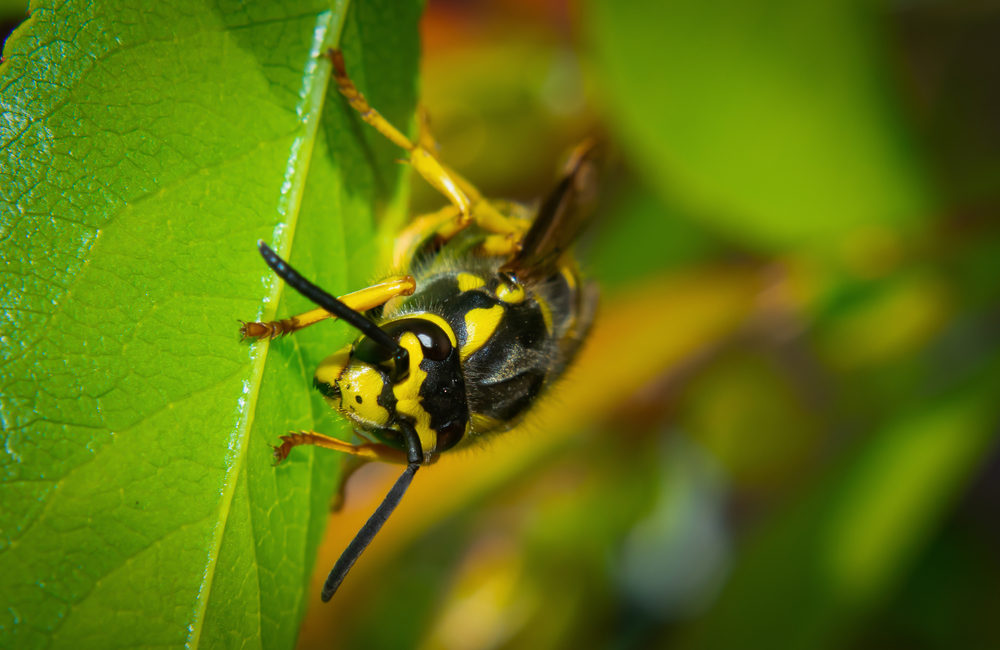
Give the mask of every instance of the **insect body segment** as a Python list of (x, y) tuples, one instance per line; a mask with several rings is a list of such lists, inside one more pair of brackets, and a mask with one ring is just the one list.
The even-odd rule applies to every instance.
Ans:
[(341, 318), (362, 332), (360, 338), (326, 358), (315, 371), (314, 385), (331, 405), (351, 422), (364, 443), (352, 444), (311, 431), (286, 434), (274, 453), (279, 462), (296, 446), (306, 444), (330, 448), (367, 459), (406, 464), (406, 470), (332, 570), (321, 596), (327, 601), (397, 504), (420, 466), (433, 462), (441, 453), (514, 427), (573, 359), (593, 317), (597, 292), (580, 281), (579, 273), (567, 250), (580, 228), (593, 146), (578, 147), (556, 189), (535, 209), (508, 202), (484, 199), (473, 186), (435, 159), (426, 131), (413, 143), (371, 108), (350, 80), (338, 51), (332, 53), (334, 77), (345, 97), (367, 123), (408, 152), (414, 168), (452, 203), (436, 213), (417, 218), (400, 234), (392, 257), (403, 273), (338, 300), (302, 277), (263, 243), (258, 244), (266, 262), (285, 281), (319, 306), (304, 314), (269, 323), (245, 323), (240, 332), (247, 338), (274, 338), (330, 318)]

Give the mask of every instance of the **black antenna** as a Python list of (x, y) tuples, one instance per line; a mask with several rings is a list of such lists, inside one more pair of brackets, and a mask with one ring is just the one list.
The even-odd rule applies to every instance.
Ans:
[(321, 594), (321, 600), (326, 603), (330, 600), (356, 561), (374, 538), (401, 500), (423, 460), (419, 438), (414, 428), (408, 422), (402, 421), (398, 423), (406, 441), (408, 449), (408, 465), (387, 494), (383, 501), (343, 552), (326, 579)]
[(258, 240), (258, 248), (267, 265), (290, 286), (320, 307), (351, 325), (380, 345), (394, 354), (397, 368), (408, 368), (408, 352), (376, 325), (360, 313), (352, 309), (335, 297), (306, 279), (262, 241)]
[[(398, 505), (409, 486), (416, 472), (424, 461), (424, 457), (418, 433), (409, 422), (401, 420), (397, 423), (407, 445), (408, 465), (387, 494), (383, 501), (340, 556), (325, 582), (321, 595), (323, 602), (329, 601), (352, 567)], [(259, 240), (258, 248), (267, 265), (290, 286), (323, 309), (349, 323), (377, 343), (393, 353), (397, 368), (408, 368), (408, 352), (380, 328), (361, 314), (303, 277), (263, 242)]]

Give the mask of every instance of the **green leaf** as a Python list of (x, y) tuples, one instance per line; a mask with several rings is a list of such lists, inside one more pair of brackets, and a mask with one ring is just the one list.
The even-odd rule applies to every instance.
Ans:
[(156, 6), (136, 1), (105, 7), (86, 2), (39, 4), (6, 44), (0, 75), (0, 143), (7, 161), (0, 170), (0, 342), (0, 414), (4, 443), (0, 465), (0, 647), (181, 645), (291, 647), (307, 600), (306, 583), (337, 477), (336, 455), (297, 449), (286, 464), (272, 468), (269, 445), (285, 430), (333, 426), (309, 384), (313, 366), (351, 335), (322, 325), (292, 339), (251, 345), (238, 342), (237, 319), (269, 318), (309, 307), (275, 280), (254, 251), (257, 238), (269, 242), (332, 292), (358, 287), (372, 273), (371, 219), (378, 206), (399, 205), (405, 194), (396, 155), (330, 91), (324, 50), (341, 39), (349, 70), (374, 104), (399, 126), (408, 127), (415, 101), (419, 2), (306, 2), (206, 3), (193, 0)]
[(695, 649), (746, 647), (810, 649), (844, 646), (865, 616), (885, 602), (978, 471), (997, 441), (996, 424), (1000, 409), (995, 398), (1000, 387), (1000, 365), (996, 356), (976, 377), (960, 383), (947, 392), (914, 403), (911, 410), (897, 407), (901, 414), (863, 440), (856, 454), (832, 470), (788, 510), (764, 527), (743, 554), (713, 610), (694, 624), (691, 635), (680, 647)]
[(589, 2), (585, 15), (603, 94), (615, 127), (638, 168), (669, 202), (680, 199), (696, 216), (733, 237), (764, 249), (800, 244), (830, 246), (857, 229), (876, 225), (913, 229), (932, 211), (934, 202), (920, 157), (899, 113), (875, 5), (859, 2), (771, 0), (761, 3), (680, 1), (653, 4), (631, 0), (620, 2)]

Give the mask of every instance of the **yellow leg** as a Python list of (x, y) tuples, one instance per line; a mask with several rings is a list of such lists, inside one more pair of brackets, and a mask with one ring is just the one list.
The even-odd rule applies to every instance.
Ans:
[(380, 443), (370, 443), (355, 445), (312, 431), (300, 431), (281, 436), (282, 445), (273, 447), (276, 465), (287, 457), (293, 447), (303, 445), (312, 445), (347, 453), (368, 460), (374, 460), (407, 465), (407, 456), (405, 452)]
[[(430, 127), (430, 119), (429, 114), (425, 107), (421, 104), (417, 108), (416, 112), (418, 128), (418, 146), (430, 151), (435, 152), (439, 149)], [(473, 192), (475, 193), (474, 187)]]
[(518, 236), (520, 233), (508, 235), (499, 234), (487, 236), (484, 240), (480, 247), (482, 254), (488, 256), (506, 257), (515, 254), (521, 249), (522, 238)]
[[(374, 109), (356, 87), (347, 74), (342, 54), (339, 50), (329, 50), (328, 55), (333, 65), (333, 75), (340, 92), (360, 115), (363, 120), (392, 142), (409, 153), (411, 163), (415, 169), (426, 181), (443, 194), (458, 208), (461, 215), (467, 219), (471, 218), (471, 204), (467, 195), (460, 187), (460, 183), (452, 172), (444, 167), (436, 158), (433, 153), (420, 144), (415, 144)], [(421, 141), (427, 141), (427, 137), (422, 137)]]
[(409, 153), (409, 161), (417, 172), (433, 187), (446, 196), (457, 210), (448, 223), (442, 223), (437, 235), (446, 241), (475, 221), (484, 230), (516, 239), (525, 231), (518, 222), (503, 215), (491, 204), (483, 199), (481, 193), (465, 179), (438, 160), (434, 152), (436, 146), (430, 131), (426, 111), (418, 108), (418, 124), (419, 128), (417, 144), (411, 141), (372, 107), (347, 74), (342, 54), (339, 50), (329, 50), (328, 55), (333, 65), (333, 75), (340, 91), (363, 120), (392, 142)]
[[(413, 276), (396, 276), (372, 286), (341, 297), (338, 299), (353, 310), (363, 312), (383, 304), (396, 297), (412, 295), (416, 287)], [(242, 338), (273, 338), (289, 334), (325, 319), (337, 317), (321, 308), (315, 308), (304, 313), (277, 321), (243, 323), (240, 330)]]
[(438, 211), (416, 217), (395, 237), (393, 246), (392, 261), (394, 268), (400, 268), (404, 267), (413, 250), (420, 242), (426, 238), (428, 233), (438, 233), (443, 225), (453, 223), (459, 215), (458, 209), (453, 205), (446, 205)]

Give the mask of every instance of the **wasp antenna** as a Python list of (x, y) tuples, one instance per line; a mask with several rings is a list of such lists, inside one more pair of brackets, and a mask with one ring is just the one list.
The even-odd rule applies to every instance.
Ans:
[(325, 581), (321, 594), (321, 600), (326, 603), (330, 600), (352, 567), (398, 505), (409, 486), (416, 472), (424, 461), (424, 457), (418, 434), (411, 424), (402, 420), (399, 425), (407, 446), (408, 466), (398, 478), (382, 502), (344, 551), (339, 558)]
[(408, 352), (380, 328), (359, 312), (351, 308), (332, 295), (306, 279), (277, 254), (263, 241), (259, 239), (258, 248), (266, 264), (291, 287), (322, 308), (354, 327), (386, 349), (394, 353), (398, 367), (408, 368)]
[(321, 594), (321, 599), (324, 603), (330, 600), (356, 561), (382, 527), (385, 522), (400, 502), (420, 465), (419, 463), (410, 463), (399, 477), (382, 502), (344, 551), (339, 558), (325, 581)]

